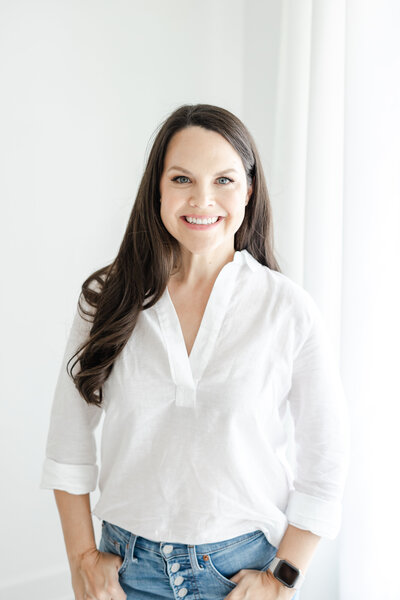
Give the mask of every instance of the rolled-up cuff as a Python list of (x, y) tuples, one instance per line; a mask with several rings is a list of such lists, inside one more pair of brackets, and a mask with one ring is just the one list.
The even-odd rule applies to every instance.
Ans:
[(322, 537), (330, 539), (335, 539), (340, 530), (342, 515), (342, 503), (337, 501), (330, 501), (293, 490), (289, 494), (289, 499), (286, 511), (286, 515), (289, 523), (301, 529), (308, 530)]
[(46, 457), (43, 464), (42, 475), (40, 486), (41, 489), (59, 489), (74, 494), (84, 494), (95, 490), (97, 485), (98, 471), (97, 465), (75, 465), (60, 463), (52, 459)]

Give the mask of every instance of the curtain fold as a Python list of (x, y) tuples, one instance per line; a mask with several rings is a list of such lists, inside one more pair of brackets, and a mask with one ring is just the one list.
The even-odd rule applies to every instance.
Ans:
[[(396, 514), (399, 492), (397, 459), (400, 455), (400, 395), (397, 385), (400, 327), (400, 173), (400, 4), (395, 0), (286, 1), (282, 1), (280, 46), (272, 175), (274, 226), (276, 233), (278, 259), (285, 273), (308, 289), (321, 308), (336, 350), (351, 419), (352, 444), (351, 463), (343, 505), (342, 528), (337, 540), (321, 546), (310, 568), (313, 578), (318, 577), (318, 563), (326, 574), (326, 558), (332, 560), (333, 573), (323, 600), (400, 600), (400, 586), (395, 582), (400, 528)], [(304, 600), (314, 600), (311, 590), (305, 581)], [(324, 582), (319, 583), (322, 594)]]
[(400, 528), (396, 513), (399, 495), (398, 460), (400, 453), (400, 395), (398, 386), (400, 319), (400, 271), (398, 263), (400, 255), (400, 72), (400, 4), (393, 0), (363, 2), (352, 0), (347, 5), (344, 185), (342, 327), (342, 368), (351, 408), (353, 437), (352, 463), (348, 482), (343, 523), (343, 544), (340, 559), (340, 600), (359, 598), (366, 600), (400, 600), (400, 586), (395, 582), (398, 567)]

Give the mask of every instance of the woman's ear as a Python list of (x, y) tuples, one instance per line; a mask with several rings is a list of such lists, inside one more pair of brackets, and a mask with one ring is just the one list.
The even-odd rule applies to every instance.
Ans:
[(253, 192), (254, 186), (254, 178), (253, 176), (252, 183), (248, 189), (247, 196), (246, 200), (245, 205), (247, 205)]

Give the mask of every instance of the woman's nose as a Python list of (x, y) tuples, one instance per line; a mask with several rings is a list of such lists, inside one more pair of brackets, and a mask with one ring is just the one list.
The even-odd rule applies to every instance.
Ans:
[(216, 203), (213, 197), (212, 192), (207, 190), (198, 191), (198, 192), (194, 194), (190, 200), (190, 204), (193, 206), (202, 207), (212, 206)]

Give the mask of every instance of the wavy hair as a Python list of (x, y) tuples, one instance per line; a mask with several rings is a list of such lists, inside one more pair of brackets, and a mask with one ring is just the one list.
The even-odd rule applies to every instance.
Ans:
[[(271, 206), (260, 158), (253, 138), (240, 119), (226, 109), (208, 104), (186, 104), (179, 107), (163, 121), (154, 133), (155, 137), (117, 256), (112, 263), (93, 272), (83, 283), (78, 302), (78, 309), (82, 318), (92, 323), (89, 336), (67, 363), (67, 370), (79, 392), (87, 403), (101, 406), (103, 397), (102, 387), (110, 374), (115, 360), (126, 344), (135, 327), (139, 312), (153, 306), (163, 294), (172, 273), (180, 267), (180, 244), (166, 229), (160, 217), (160, 183), (167, 146), (173, 135), (183, 129), (194, 125), (217, 132), (229, 142), (241, 157), (245, 170), (248, 187), (253, 183), (253, 191), (245, 210), (243, 222), (234, 237), (234, 250), (246, 249), (257, 261), (275, 271), (281, 271), (273, 253), (273, 235)], [(71, 370), (80, 361), (80, 371), (74, 375)], [(68, 371), (68, 365), (77, 356), (76, 360)], [(95, 309), (91, 312), (88, 305)]]

